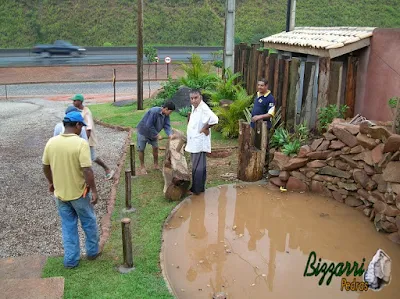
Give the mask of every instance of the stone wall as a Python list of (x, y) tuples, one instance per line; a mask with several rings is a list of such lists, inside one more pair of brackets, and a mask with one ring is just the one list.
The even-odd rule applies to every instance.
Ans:
[(390, 133), (385, 127), (377, 126), (370, 126), (367, 121), (357, 125), (350, 124), (336, 118), (322, 138), (314, 140), (310, 145), (302, 146), (299, 153), (296, 157), (288, 157), (280, 152), (274, 152), (272, 161), (269, 168), (270, 174), (269, 185), (274, 188), (279, 187), (285, 188), (289, 191), (310, 191), (331, 197), (340, 202), (357, 209), (372, 221), (378, 231), (388, 233), (388, 237), (400, 245), (400, 135)]

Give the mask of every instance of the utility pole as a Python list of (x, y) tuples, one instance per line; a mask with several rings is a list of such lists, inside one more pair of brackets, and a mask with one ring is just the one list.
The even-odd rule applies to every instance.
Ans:
[(138, 16), (137, 25), (138, 29), (137, 48), (137, 110), (143, 110), (143, 0), (138, 0)]
[(233, 73), (234, 69), (234, 38), (235, 16), (235, 0), (226, 0), (226, 4), (225, 25), (224, 50), (224, 69), (230, 68)]
[(295, 22), (296, 4), (296, 0), (287, 0), (287, 9), (286, 28), (286, 32), (293, 31), (295, 27)]

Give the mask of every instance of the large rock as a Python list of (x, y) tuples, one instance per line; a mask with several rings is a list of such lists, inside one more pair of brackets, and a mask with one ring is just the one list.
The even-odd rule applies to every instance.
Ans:
[(181, 87), (175, 94), (171, 99), (171, 100), (175, 105), (176, 111), (177, 111), (182, 108), (187, 107), (191, 107), (190, 96), (190, 91), (191, 89), (187, 87)]
[(312, 179), (323, 182), (333, 182), (333, 180), (334, 178), (330, 176), (325, 175), (321, 175), (317, 174), (316, 175), (312, 177)]
[(336, 150), (339, 150), (343, 148), (344, 146), (345, 148), (345, 144), (342, 142), (338, 140), (334, 140), (333, 142), (332, 140), (329, 146), (329, 148)]
[(400, 148), (400, 135), (394, 134), (390, 136), (386, 142), (383, 151), (384, 153), (389, 152), (395, 152), (399, 150)]
[(345, 204), (352, 207), (357, 207), (362, 205), (363, 203), (363, 201), (352, 196), (347, 196), (345, 200)]
[(317, 149), (317, 151), (324, 151), (328, 149), (330, 145), (330, 141), (326, 140), (325, 139)]
[(359, 133), (357, 136), (358, 143), (364, 147), (365, 148), (372, 150), (376, 146), (375, 139), (371, 138), (364, 134)]
[(330, 166), (326, 166), (322, 168), (321, 168), (318, 173), (322, 175), (326, 175), (343, 178), (349, 179), (351, 176), (352, 175), (348, 172), (343, 171), (339, 169)]
[(326, 166), (326, 162), (321, 160), (315, 160), (313, 161), (312, 161), (308, 163), (307, 162), (307, 167), (312, 168), (321, 168), (325, 166)]
[(367, 164), (371, 166), (375, 165), (374, 164), (372, 159), (372, 155), (370, 150), (366, 150), (361, 153), (354, 156), (352, 159), (356, 161), (363, 161)]
[(366, 173), (370, 176), (374, 175), (375, 173), (375, 172), (374, 168), (373, 168), (365, 163), (363, 163), (363, 168)]
[(358, 189), (357, 192), (362, 198), (367, 199), (370, 195), (371, 194), (366, 191), (367, 190), (362, 189)]
[(302, 173), (298, 171), (293, 171), (291, 172), (291, 176), (292, 176), (304, 182), (309, 181), (309, 179)]
[(281, 171), (279, 175), (279, 179), (285, 182), (287, 182), (288, 178), (289, 180), (290, 174), (288, 171)]
[(353, 168), (357, 168), (358, 167), (358, 163), (354, 161), (352, 156), (350, 155), (340, 155), (340, 159), (349, 165)]
[(339, 188), (344, 189), (348, 191), (357, 191), (358, 189), (357, 185), (353, 183), (349, 183), (339, 182), (338, 183)]
[(392, 183), (391, 182), (390, 186), (393, 192), (398, 195), (400, 194), (400, 184)]
[(323, 134), (324, 138), (327, 140), (331, 141), (336, 139), (336, 136), (328, 132), (327, 132)]
[(350, 166), (346, 163), (341, 161), (342, 160), (336, 160), (334, 166), (335, 164), (335, 167), (341, 170), (346, 171), (350, 170)]
[(355, 169), (353, 173), (354, 180), (358, 183), (364, 188), (366, 188), (367, 185), (370, 180), (369, 176), (367, 174), (364, 170), (359, 169)]
[(380, 162), (379, 162), (377, 166), (380, 168), (385, 168), (390, 161), (391, 161), (392, 153), (384, 153), (382, 158)]
[(400, 162), (398, 161), (396, 162), (389, 162), (385, 169), (383, 171), (383, 179), (387, 182), (400, 183)]
[(376, 174), (372, 176), (372, 180), (377, 183), (377, 187), (379, 192), (385, 193), (387, 189), (387, 183), (384, 179), (382, 174)]
[(336, 158), (340, 156), (341, 154), (342, 156), (342, 152), (339, 150), (335, 150), (337, 151), (331, 151), (333, 152), (329, 153), (328, 158)]
[(344, 202), (344, 198), (343, 200), (342, 194), (340, 194), (340, 193), (336, 191), (332, 191), (332, 195), (335, 200), (342, 203)]
[(279, 187), (284, 187), (286, 186), (286, 182), (282, 181), (279, 177), (273, 177), (275, 178), (270, 178), (269, 181), (275, 185)]
[(387, 204), (381, 201), (376, 201), (374, 204), (374, 208), (376, 212), (376, 213), (380, 213), (386, 215), (386, 216), (395, 217), (400, 215), (400, 210), (393, 206)]
[(395, 243), (400, 245), (400, 233), (398, 232), (396, 232), (388, 235), (388, 239)]
[(306, 158), (292, 158), (285, 164), (282, 170), (290, 171), (293, 170), (300, 168), (306, 165), (308, 161), (308, 159)]
[(319, 139), (314, 140), (311, 145), (311, 147), (310, 145), (311, 151), (316, 151), (319, 146), (321, 145), (324, 140), (323, 138), (319, 138)]
[(392, 133), (388, 131), (385, 127), (381, 126), (371, 126), (373, 127), (368, 127), (366, 135), (367, 134), (371, 136), (371, 138), (382, 140), (380, 141), (385, 142), (386, 142), (388, 138), (392, 135)]
[(381, 225), (384, 231), (388, 233), (390, 233), (397, 232), (398, 230), (398, 229), (395, 224), (388, 221), (383, 221)]
[(317, 193), (324, 193), (324, 190), (325, 188), (323, 183), (319, 181), (313, 180), (312, 179), (311, 186), (311, 191)]
[(336, 127), (333, 127), (333, 132), (335, 136), (337, 136), (338, 139), (350, 147), (354, 147), (358, 144), (357, 139), (356, 137), (349, 132), (347, 130)]
[(302, 147), (301, 145), (299, 152), (297, 156), (299, 158), (303, 158), (307, 157), (307, 154), (311, 152), (311, 149), (309, 145), (303, 145)]
[(327, 159), (329, 155), (332, 152), (329, 150), (325, 150), (327, 151), (312, 152), (308, 153), (307, 156), (309, 159), (316, 160), (323, 160)]
[(291, 176), (288, 181), (286, 187), (289, 191), (308, 191), (308, 186), (302, 181), (296, 178)]
[(364, 151), (364, 148), (360, 145), (356, 145), (355, 147), (351, 148), (350, 153), (351, 154), (358, 154)]
[(281, 152), (275, 152), (274, 155), (274, 157), (271, 163), (270, 168), (272, 169), (276, 169), (283, 170), (283, 168), (287, 163), (290, 159), (291, 158), (287, 156)]

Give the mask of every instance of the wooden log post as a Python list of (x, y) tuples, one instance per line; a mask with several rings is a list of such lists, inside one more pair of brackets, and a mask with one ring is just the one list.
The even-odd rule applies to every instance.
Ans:
[(134, 176), (136, 175), (135, 168), (135, 146), (132, 142), (130, 145), (130, 163), (131, 171), (131, 175)]
[(132, 242), (131, 231), (130, 227), (131, 219), (129, 218), (124, 218), (121, 220), (122, 234), (123, 255), (123, 266), (126, 268), (133, 268), (133, 261)]
[(191, 177), (189, 172), (188, 167), (184, 153), (184, 144), (186, 143), (186, 139), (183, 132), (173, 129), (174, 134), (178, 138), (168, 141), (166, 148), (164, 163), (163, 167), (164, 187), (163, 191), (165, 196), (168, 200), (180, 200), (183, 196), (187, 192), (190, 185), (190, 181)]
[[(261, 180), (263, 176), (263, 172), (266, 160), (266, 152), (268, 139), (267, 138), (268, 133), (266, 123), (263, 121), (258, 121), (259, 124), (257, 125), (255, 131), (251, 128), (249, 123), (240, 120), (239, 125), (239, 140), (238, 175), (238, 179), (243, 181), (250, 182)], [(255, 147), (255, 143), (260, 145), (260, 149)], [(256, 138), (261, 139), (256, 142)]]
[(131, 192), (131, 172), (130, 170), (126, 170), (125, 173), (125, 203), (127, 211), (132, 209), (131, 201), (131, 197), (132, 193)]

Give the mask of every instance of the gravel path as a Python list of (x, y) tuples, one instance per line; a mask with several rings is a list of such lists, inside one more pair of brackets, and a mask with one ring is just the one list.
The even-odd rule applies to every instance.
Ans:
[[(55, 124), (60, 121), (64, 114), (65, 108), (71, 102), (55, 102), (35, 99), (29, 100), (18, 101), (0, 101), (0, 229), (0, 258), (15, 256), (36, 254), (55, 255), (62, 255), (61, 232), (60, 222), (54, 200), (47, 190), (47, 182), (42, 171), (41, 157), (46, 142), (52, 135)], [(97, 154), (112, 168), (116, 168), (127, 133), (107, 128), (97, 125), (99, 144), (97, 148)], [(93, 165), (99, 196), (99, 202), (95, 208), (99, 223), (101, 218), (106, 212), (106, 205), (112, 182), (104, 180), (104, 170), (97, 165)], [(84, 250), (83, 234), (80, 230), (82, 254)]]

